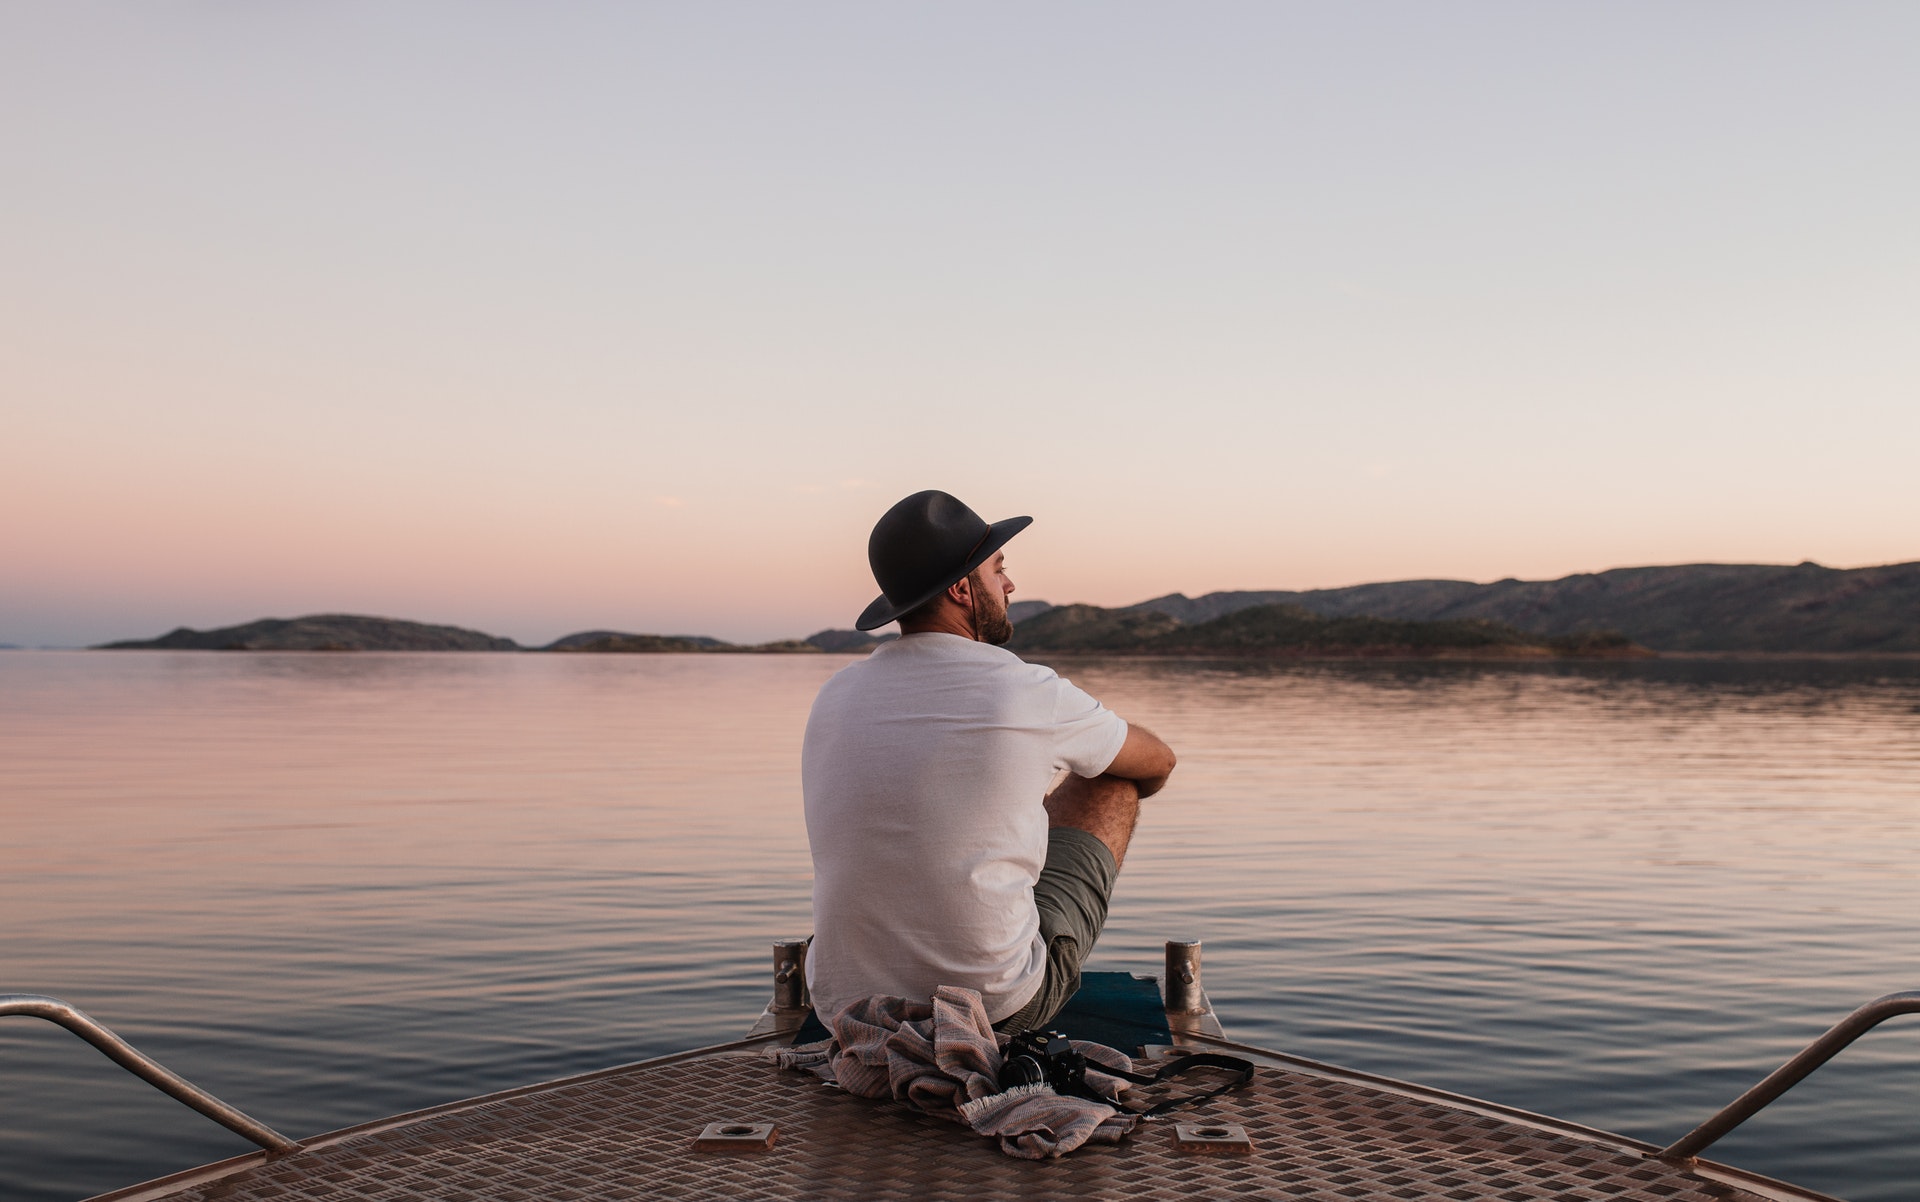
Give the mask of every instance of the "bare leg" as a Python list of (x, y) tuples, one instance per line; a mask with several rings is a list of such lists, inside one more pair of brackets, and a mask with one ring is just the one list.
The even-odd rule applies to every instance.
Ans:
[(1107, 775), (1091, 778), (1069, 774), (1045, 799), (1050, 827), (1073, 827), (1094, 834), (1112, 853), (1117, 867), (1122, 864), (1140, 812), (1139, 791), (1134, 781)]

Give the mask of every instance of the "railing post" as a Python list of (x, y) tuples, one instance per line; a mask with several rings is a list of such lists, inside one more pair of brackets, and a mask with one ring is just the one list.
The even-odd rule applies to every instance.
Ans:
[(57, 998), (28, 994), (0, 994), (0, 1016), (17, 1015), (36, 1017), (61, 1025), (96, 1048), (111, 1060), (164, 1093), (276, 1155), (296, 1151), (300, 1145), (166, 1069), (77, 1008)]
[(1701, 1152), (1791, 1088), (1869, 1030), (1888, 1019), (1903, 1014), (1920, 1013), (1920, 990), (1889, 994), (1861, 1006), (1779, 1068), (1683, 1138), (1654, 1155), (1664, 1161), (1687, 1162), (1697, 1158)]

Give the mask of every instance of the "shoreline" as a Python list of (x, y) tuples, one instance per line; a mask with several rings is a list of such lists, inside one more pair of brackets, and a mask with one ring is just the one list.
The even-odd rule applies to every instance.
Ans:
[[(1808, 660), (1843, 662), (1889, 661), (1920, 662), (1920, 651), (1805, 651), (1737, 650), (1715, 651), (1651, 651), (1645, 654), (1561, 654), (1557, 653), (1413, 652), (1400, 649), (1353, 652), (1305, 651), (1202, 652), (1071, 649), (1029, 649), (1021, 657), (1062, 656), (1100, 658), (1269, 662), (1279, 660), (1345, 661), (1349, 660), (1427, 662), (1433, 660), (1524, 663), (1563, 662), (1627, 662), (1738, 660), (1761, 662)], [(540, 648), (499, 650), (203, 648), (10, 647), (0, 651), (27, 654), (89, 653), (110, 650), (118, 653), (284, 655), (482, 655), (489, 656), (544, 655), (588, 657), (635, 656), (810, 658), (815, 655), (852, 658), (870, 653), (870, 648), (840, 650), (764, 651), (747, 647), (698, 651), (578, 651), (550, 652)]]

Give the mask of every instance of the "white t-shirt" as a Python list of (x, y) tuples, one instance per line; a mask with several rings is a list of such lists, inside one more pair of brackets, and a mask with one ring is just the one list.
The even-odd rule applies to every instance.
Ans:
[(879, 994), (925, 999), (943, 984), (977, 989), (993, 1022), (1015, 1013), (1039, 987), (1046, 963), (1033, 894), (1047, 851), (1046, 789), (1062, 769), (1090, 777), (1106, 771), (1126, 740), (1127, 723), (1084, 692), (1043, 666), (1028, 664), (1004, 649), (944, 633), (916, 633), (883, 645), (829, 679), (814, 702), (805, 737), (802, 772), (806, 819), (815, 872), (813, 890), (814, 939), (806, 964), (814, 1006), (823, 1017), (859, 998)]

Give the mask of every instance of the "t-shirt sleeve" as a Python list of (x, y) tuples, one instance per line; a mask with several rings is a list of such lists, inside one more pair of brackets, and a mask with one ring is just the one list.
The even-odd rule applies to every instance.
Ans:
[(1127, 737), (1127, 723), (1083, 690), (1056, 675), (1050, 680), (1055, 693), (1053, 733), (1056, 769), (1064, 768), (1086, 778), (1102, 774), (1119, 753)]

